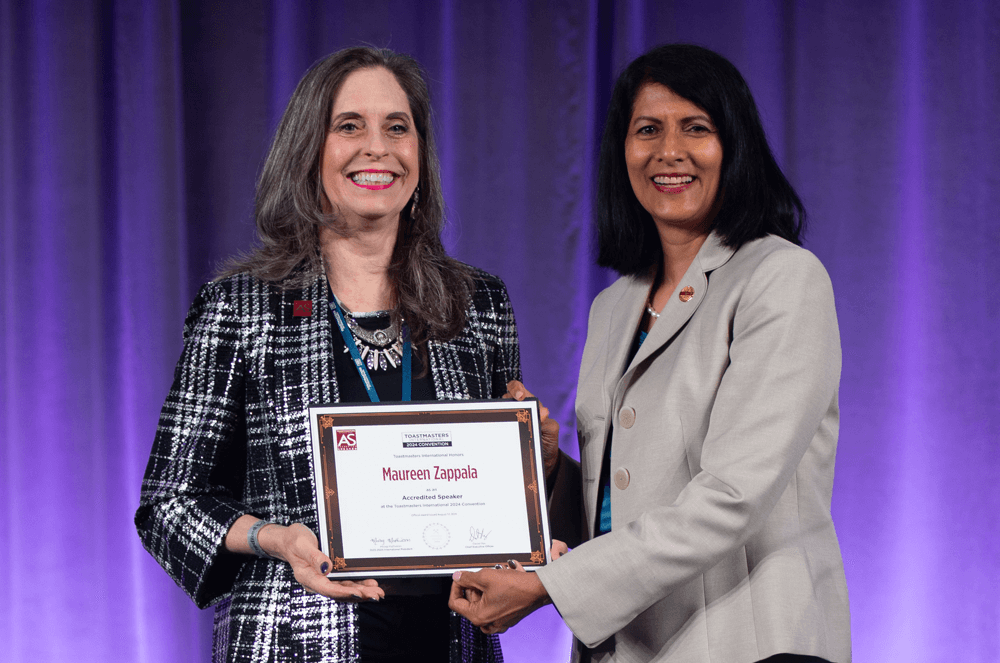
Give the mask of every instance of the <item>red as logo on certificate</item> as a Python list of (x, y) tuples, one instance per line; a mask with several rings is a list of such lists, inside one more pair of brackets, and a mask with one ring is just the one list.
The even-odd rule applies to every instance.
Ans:
[(336, 442), (338, 450), (356, 450), (357, 448), (356, 431), (353, 429), (336, 430)]
[(310, 317), (312, 314), (313, 302), (310, 300), (295, 300), (293, 303), (293, 317)]

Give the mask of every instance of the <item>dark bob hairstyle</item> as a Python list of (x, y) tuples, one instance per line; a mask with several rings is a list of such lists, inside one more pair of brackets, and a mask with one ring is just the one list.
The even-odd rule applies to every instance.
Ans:
[(768, 145), (758, 111), (748, 86), (735, 66), (717, 53), (695, 45), (671, 44), (655, 48), (630, 63), (618, 78), (612, 93), (601, 145), (598, 185), (598, 265), (612, 268), (623, 275), (636, 275), (647, 272), (663, 260), (660, 240), (651, 216), (639, 203), (630, 184), (625, 158), (624, 147), (636, 97), (644, 84), (652, 83), (662, 84), (707, 112), (718, 130), (723, 152), (719, 192), (721, 203), (709, 229), (716, 232), (727, 246), (738, 248), (748, 241), (772, 233), (799, 245), (805, 219), (805, 212), (800, 199), (778, 166)]
[(249, 255), (239, 257), (225, 265), (222, 276), (244, 271), (282, 287), (302, 287), (324, 273), (319, 242), (319, 228), (327, 227), (341, 233), (350, 232), (342, 225), (334, 202), (332, 213), (324, 213), (324, 193), (321, 177), (321, 162), (335, 98), (347, 77), (361, 69), (383, 68), (391, 72), (407, 96), (419, 142), (419, 185), (410, 203), (402, 211), (394, 250), (388, 272), (396, 300), (396, 312), (407, 321), (415, 346), (429, 339), (449, 340), (463, 329), (472, 282), (470, 274), (464, 265), (446, 255), (440, 236), (444, 221), (444, 207), (432, 123), (430, 97), (423, 70), (412, 57), (386, 49), (354, 47), (335, 52), (313, 65), (296, 87), (277, 129), (256, 188), (255, 219), (261, 246)]

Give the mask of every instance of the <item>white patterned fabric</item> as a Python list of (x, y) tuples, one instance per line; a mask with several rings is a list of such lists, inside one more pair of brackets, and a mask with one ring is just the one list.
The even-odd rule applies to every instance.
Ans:
[[(307, 406), (339, 401), (333, 356), (327, 280), (320, 276), (307, 288), (284, 290), (243, 273), (203, 286), (189, 311), (184, 327), (185, 343), (161, 416), (145, 476), (135, 522), (144, 546), (199, 607), (215, 606), (213, 661), (250, 661), (349, 662), (358, 660), (355, 606), (304, 592), (286, 563), (226, 553), (223, 537), (236, 519), (245, 513), (287, 525), (300, 521), (317, 531), (317, 521)], [(518, 340), (514, 316), (505, 286), (499, 279), (473, 268), (475, 290), (462, 334), (450, 341), (428, 343), (431, 372), (438, 400), (500, 398), (509, 380), (521, 378)], [(462, 618), (452, 616), (451, 663), (503, 661), (497, 636), (487, 637)], [(312, 315), (299, 317), (292, 315), (295, 300), (312, 300)]]

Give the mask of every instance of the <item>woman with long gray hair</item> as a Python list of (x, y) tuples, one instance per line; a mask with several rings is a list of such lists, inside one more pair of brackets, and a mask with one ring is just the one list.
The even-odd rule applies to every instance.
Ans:
[[(497, 635), (487, 636), (447, 609), (449, 583), (441, 579), (330, 581), (333, 561), (319, 549), (307, 407), (315, 403), (498, 398), (510, 380), (520, 380), (518, 336), (507, 292), (500, 279), (447, 257), (440, 239), (443, 207), (427, 86), (419, 65), (412, 58), (383, 49), (353, 48), (337, 52), (314, 65), (297, 86), (279, 126), (258, 183), (255, 213), (261, 247), (229, 263), (223, 275), (200, 290), (185, 322), (185, 345), (159, 423), (135, 520), (143, 544), (199, 607), (215, 605), (214, 661), (495, 661), (502, 660)], [(402, 370), (406, 356), (413, 356), (410, 371)]]

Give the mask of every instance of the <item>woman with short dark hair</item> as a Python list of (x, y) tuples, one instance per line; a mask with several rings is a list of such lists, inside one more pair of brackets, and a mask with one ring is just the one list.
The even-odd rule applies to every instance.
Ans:
[[(844, 571), (830, 510), (838, 427), (839, 336), (830, 278), (817, 258), (797, 245), (804, 215), (800, 201), (771, 156), (750, 90), (733, 64), (705, 48), (667, 44), (632, 61), (615, 85), (602, 145), (599, 190), (599, 261), (623, 275), (593, 301), (575, 401), (581, 464), (547, 446), (546, 460), (551, 520), (573, 548), (533, 574), (500, 569), (456, 574), (450, 605), (489, 633), (502, 632), (537, 607), (552, 601), (577, 638), (574, 660), (731, 663), (849, 661), (851, 657), (849, 611)], [(520, 385), (511, 386), (515, 399), (529, 395)]]
[(185, 346), (160, 418), (135, 520), (143, 544), (199, 607), (216, 606), (213, 661), (502, 661), (497, 635), (484, 634), (448, 610), (448, 583), (441, 579), (330, 581), (333, 561), (320, 550), (307, 407), (329, 402), (484, 399), (500, 397), (520, 374), (518, 337), (506, 288), (498, 278), (448, 258), (440, 241), (443, 207), (427, 87), (420, 67), (412, 58), (383, 49), (351, 47), (314, 64), (296, 88), (278, 128), (257, 187), (255, 216), (262, 246), (230, 264), (222, 276), (201, 288), (185, 322)]
[(623, 275), (638, 275), (662, 260), (660, 243), (648, 212), (639, 204), (628, 177), (623, 146), (628, 135), (634, 101), (640, 89), (650, 81), (665, 86), (704, 110), (713, 118), (723, 153), (720, 184), (719, 208), (710, 221), (708, 229), (715, 232), (724, 244), (735, 249), (750, 240), (771, 234), (798, 244), (806, 213), (798, 196), (776, 163), (766, 138), (756, 105), (741, 74), (728, 60), (709, 50), (691, 45), (671, 45), (656, 49), (636, 59), (618, 78), (611, 98), (601, 146), (598, 186), (599, 265), (614, 269)]

